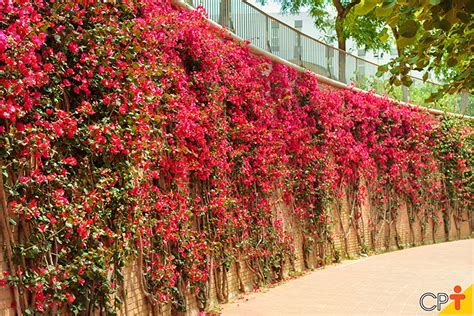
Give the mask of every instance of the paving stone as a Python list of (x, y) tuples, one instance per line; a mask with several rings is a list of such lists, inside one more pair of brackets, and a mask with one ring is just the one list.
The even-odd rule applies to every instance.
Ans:
[(263, 293), (252, 293), (237, 301), (223, 305), (222, 315), (226, 316), (239, 315), (403, 315), (431, 315), (420, 309), (419, 298), (425, 292), (440, 292), (451, 293), (455, 285), (459, 285), (464, 289), (474, 283), (474, 239), (464, 240), (417, 247), (373, 256), (358, 260), (349, 261), (312, 272), (302, 277), (282, 284)]

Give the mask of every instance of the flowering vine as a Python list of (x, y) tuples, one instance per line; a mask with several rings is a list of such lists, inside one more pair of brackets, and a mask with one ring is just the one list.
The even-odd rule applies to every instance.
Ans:
[[(288, 223), (295, 218), (301, 225), (306, 254), (316, 248), (322, 265), (325, 257), (336, 254), (331, 230), (338, 220), (331, 216), (331, 208), (345, 197), (349, 206), (350, 225), (360, 229), (362, 205), (368, 196), (374, 213), (369, 223), (374, 241), (381, 226), (392, 227), (401, 203), (408, 204), (411, 218), (433, 218), (434, 201), (442, 201), (446, 212), (454, 212), (456, 221), (472, 206), (472, 127), (456, 133), (450, 120), (439, 120), (423, 112), (368, 93), (319, 89), (315, 75), (296, 71), (250, 54), (247, 47), (210, 28), (201, 9), (191, 12), (176, 10), (167, 1), (67, 2), (34, 0), (26, 1), (5, 1), (0, 4), (0, 93), (0, 203), (2, 236), (18, 314), (68, 311), (74, 314), (98, 312), (116, 313), (123, 300), (123, 268), (134, 261), (140, 272), (140, 286), (152, 310), (158, 312), (165, 303), (177, 310), (186, 309), (186, 291), (193, 291), (204, 309), (209, 305), (211, 282), (215, 283), (218, 301), (227, 301), (228, 289), (226, 274), (231, 265), (253, 271), (257, 283), (262, 284), (283, 278), (282, 268), (294, 259), (294, 237)], [(290, 210), (291, 220), (276, 211), (280, 202)]]

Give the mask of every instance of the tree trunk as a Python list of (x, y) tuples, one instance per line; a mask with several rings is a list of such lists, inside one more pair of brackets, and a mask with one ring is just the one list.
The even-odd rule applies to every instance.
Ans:
[[(403, 52), (397, 41), (399, 37), (399, 33), (398, 33), (397, 29), (392, 27), (392, 32), (394, 36), (395, 40), (398, 57), (402, 56)], [(407, 102), (409, 101), (409, 89), (406, 85), (405, 87), (402, 83), (401, 87), (402, 93), (402, 100), (400, 101)]]
[(232, 6), (231, 0), (222, 0), (220, 1), (219, 14), (219, 18), (218, 22), (219, 24), (224, 26), (229, 29), (229, 30), (234, 31), (234, 29), (231, 17), (231, 4)]
[(346, 53), (345, 55), (346, 49), (346, 39), (344, 35), (343, 26), (343, 17), (339, 15), (336, 19), (336, 33), (338, 42), (339, 54), (339, 60), (338, 81), (346, 83)]
[(467, 115), (471, 115), (470, 111), (469, 110), (470, 106), (469, 93), (465, 91), (464, 90), (461, 94), (460, 113)]

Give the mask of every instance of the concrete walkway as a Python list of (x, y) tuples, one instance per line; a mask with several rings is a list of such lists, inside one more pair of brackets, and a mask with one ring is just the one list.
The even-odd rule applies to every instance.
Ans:
[[(300, 278), (289, 281), (265, 292), (249, 294), (231, 304), (223, 305), (222, 316), (235, 315), (353, 315), (429, 315), (433, 313), (424, 312), (419, 305), (419, 297), (426, 292), (444, 292), (450, 295), (455, 285), (460, 285), (463, 290), (474, 283), (474, 239), (465, 240), (417, 247), (345, 262), (312, 272)], [(427, 303), (431, 303), (431, 299), (427, 298)]]

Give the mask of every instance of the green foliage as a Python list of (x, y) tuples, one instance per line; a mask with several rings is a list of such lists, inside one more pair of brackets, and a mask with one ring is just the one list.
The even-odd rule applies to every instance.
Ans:
[[(313, 18), (316, 26), (326, 34), (324, 40), (329, 41), (335, 41), (338, 35), (334, 32), (336, 29), (336, 19), (342, 19), (343, 29), (341, 36), (346, 40), (350, 39), (354, 40), (357, 46), (366, 50), (371, 50), (380, 51), (378, 50), (388, 51), (390, 47), (385, 38), (379, 35), (386, 33), (383, 26), (383, 20), (374, 14), (370, 14), (362, 16), (354, 13), (354, 9), (360, 0), (344, 1), (334, 0), (336, 1), (324, 0), (277, 0), (281, 3), (283, 12), (289, 12), (295, 14), (307, 9)], [(268, 0), (258, 0), (263, 4), (268, 2)], [(371, 2), (376, 0), (367, 0)], [(344, 50), (346, 48), (338, 47)]]
[(473, 34), (473, 17), (474, 6), (470, 0), (449, 1), (445, 0), (425, 0), (416, 2), (409, 2), (393, 0), (378, 0), (375, 8), (372, 2), (361, 2), (356, 8), (356, 13), (362, 15), (373, 14), (385, 20), (386, 25), (392, 29), (397, 39), (397, 45), (403, 52), (402, 56), (394, 60), (389, 66), (393, 77), (400, 77), (403, 84), (410, 85), (408, 74), (410, 70), (425, 71), (424, 81), (428, 78), (428, 73), (434, 72), (447, 83), (433, 96), (438, 97), (443, 93), (472, 92), (474, 88), (473, 69), (474, 62), (473, 53), (474, 49)]
[(352, 10), (345, 19), (344, 26), (344, 35), (346, 39), (350, 38), (355, 41), (356, 45), (360, 48), (362, 48), (367, 51), (390, 51), (390, 43), (388, 40), (388, 35), (387, 30), (383, 27), (380, 19), (373, 14), (362, 16), (357, 16)]
[[(457, 94), (441, 94), (438, 98), (431, 100), (432, 95), (438, 91), (439, 86), (427, 83), (420, 84), (418, 81), (418, 84), (413, 84), (409, 87), (408, 87), (410, 103), (431, 108), (449, 112), (458, 112), (461, 102), (461, 96)], [(400, 86), (392, 85), (387, 82), (380, 81), (380, 78), (363, 76), (352, 80), (356, 82), (358, 87), (364, 90), (373, 90), (378, 94), (386, 94), (392, 98), (398, 100), (402, 100), (402, 87)], [(470, 107), (464, 114), (474, 116), (474, 108)], [(468, 102), (470, 104), (474, 104), (474, 97), (470, 94)]]
[(443, 180), (448, 200), (446, 202), (455, 210), (465, 207), (472, 210), (474, 199), (472, 192), (474, 192), (474, 160), (472, 159), (474, 146), (474, 135), (472, 132), (473, 123), (469, 121), (463, 120), (453, 117), (444, 116), (438, 129), (433, 135), (436, 140), (436, 152), (439, 154), (440, 168), (443, 174)]

